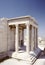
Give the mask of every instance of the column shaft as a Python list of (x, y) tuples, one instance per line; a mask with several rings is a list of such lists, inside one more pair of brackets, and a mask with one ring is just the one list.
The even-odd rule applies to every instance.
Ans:
[(26, 47), (26, 50), (29, 54), (30, 47), (29, 49), (30, 45), (30, 39), (29, 41), (30, 37), (29, 33), (30, 34), (29, 24), (26, 25), (27, 33), (27, 40), (26, 38), (27, 42), (26, 46), (27, 45)]
[(36, 49), (36, 28), (34, 26), (34, 49)]
[(24, 29), (22, 29), (22, 35), (23, 45), (24, 43)]
[(22, 28), (20, 31), (20, 46), (23, 46), (24, 36), (24, 32)]
[(16, 26), (16, 41), (15, 46), (16, 52), (18, 52), (18, 48), (19, 44), (18, 46), (19, 42), (19, 28), (17, 23)]
[(33, 51), (34, 47), (34, 42), (33, 38), (34, 34), (33, 31), (34, 33), (33, 29), (33, 25), (31, 28), (31, 51)]
[(35, 50), (36, 48), (36, 43), (37, 45), (36, 38), (36, 27), (35, 30)]
[(38, 29), (36, 27), (36, 47), (38, 47)]

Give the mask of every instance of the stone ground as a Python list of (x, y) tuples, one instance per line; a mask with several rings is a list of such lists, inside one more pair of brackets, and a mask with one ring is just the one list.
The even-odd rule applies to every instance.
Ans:
[(1, 65), (30, 65), (28, 62), (24, 61), (22, 61), (11, 58), (11, 59), (6, 60), (1, 63), (0, 64)]
[[(24, 61), (17, 60), (12, 58), (11, 58), (9, 59), (8, 59), (0, 63), (0, 65), (30, 65), (28, 62)], [(33, 65), (45, 65), (45, 56), (43, 52), (42, 52), (38, 59), (36, 61)]]

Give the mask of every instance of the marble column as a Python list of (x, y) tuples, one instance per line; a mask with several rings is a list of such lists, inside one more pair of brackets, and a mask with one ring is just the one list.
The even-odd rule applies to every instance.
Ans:
[(21, 29), (20, 32), (20, 46), (23, 46), (24, 40), (24, 29)]
[(22, 29), (22, 36), (23, 44), (24, 46), (24, 29)]
[(36, 48), (37, 43), (36, 40), (36, 27), (35, 29), (35, 50)]
[(15, 42), (16, 40), (15, 47), (15, 51), (18, 52), (18, 47), (19, 49), (18, 45), (19, 47), (19, 27), (17, 23), (16, 26), (16, 36), (15, 40), (16, 38)]
[(34, 27), (34, 49), (36, 49), (36, 27)]
[(38, 46), (38, 28), (36, 28), (36, 49)]
[(36, 28), (34, 26), (34, 49), (36, 49)]
[(15, 50), (15, 41), (14, 43), (15, 39), (14, 36), (15, 38), (14, 33), (15, 29), (12, 25), (11, 34), (11, 50), (15, 51), (13, 50)]
[(26, 43), (27, 42), (26, 46), (26, 50), (28, 54), (29, 53), (30, 47), (30, 28), (28, 23), (26, 26), (27, 32), (26, 30), (27, 34), (27, 38), (26, 41), (27, 39)]
[(34, 29), (32, 25), (31, 30), (31, 51), (33, 51), (34, 47), (34, 38), (33, 40), (34, 33)]

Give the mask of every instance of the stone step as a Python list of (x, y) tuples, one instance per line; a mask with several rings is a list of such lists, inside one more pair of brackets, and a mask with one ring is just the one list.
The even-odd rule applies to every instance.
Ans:
[(38, 56), (41, 51), (41, 50), (37, 48), (35, 51), (31, 51), (28, 55), (26, 52), (20, 52), (18, 53), (14, 52), (10, 52), (8, 53), (9, 57), (10, 57), (14, 58), (18, 60), (19, 59), (27, 62), (27, 61), (32, 64), (35, 62)]

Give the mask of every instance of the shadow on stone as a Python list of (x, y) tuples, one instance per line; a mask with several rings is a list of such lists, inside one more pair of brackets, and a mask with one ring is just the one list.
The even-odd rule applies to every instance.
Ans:
[(5, 57), (1, 59), (0, 58), (0, 63), (4, 61), (5, 60), (9, 59), (11, 57), (7, 56)]

